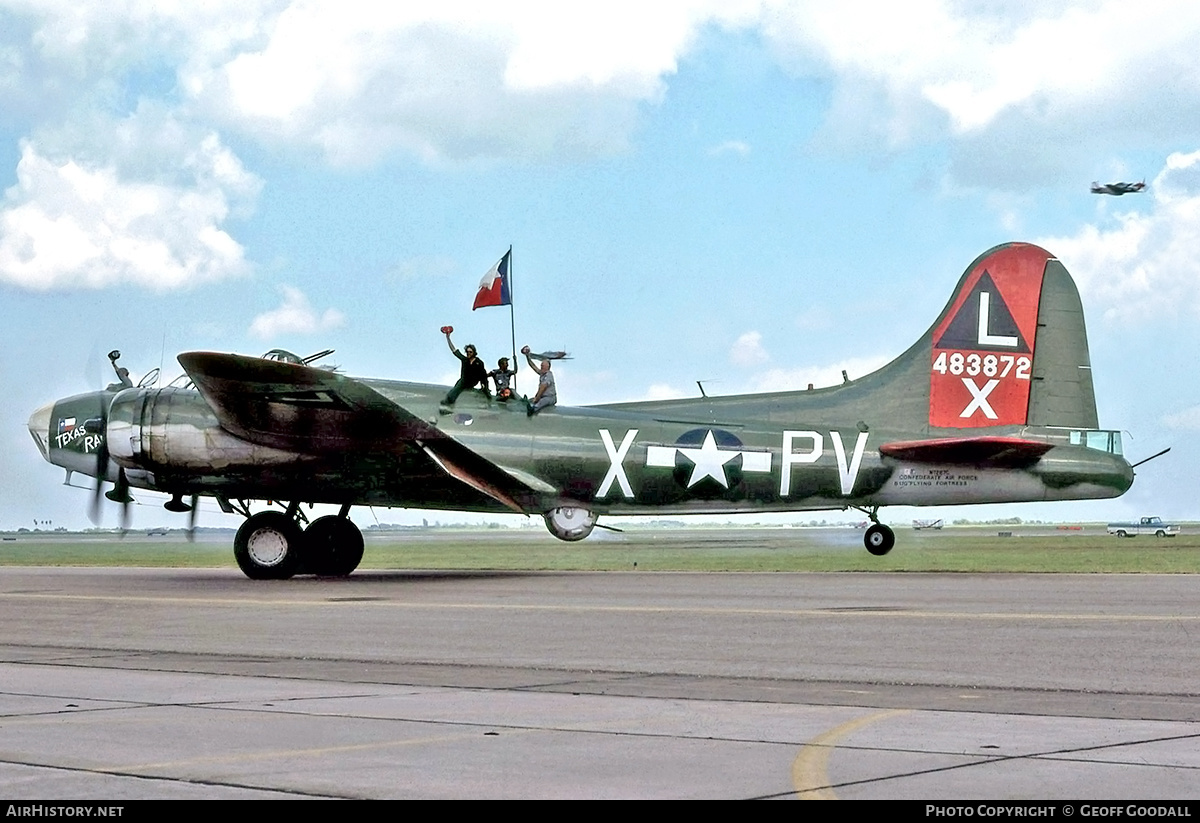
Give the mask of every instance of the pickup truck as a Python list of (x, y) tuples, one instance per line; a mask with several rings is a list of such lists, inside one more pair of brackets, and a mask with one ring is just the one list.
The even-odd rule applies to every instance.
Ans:
[(1164, 523), (1160, 517), (1142, 517), (1138, 522), (1116, 523), (1110, 523), (1107, 527), (1108, 533), (1121, 537), (1132, 537), (1142, 534), (1152, 534), (1158, 537), (1173, 537), (1180, 533), (1180, 526), (1172, 524)]

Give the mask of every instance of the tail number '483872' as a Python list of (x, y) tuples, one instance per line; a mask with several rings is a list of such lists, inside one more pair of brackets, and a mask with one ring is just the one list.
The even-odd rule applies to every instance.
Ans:
[(1032, 362), (1028, 356), (1018, 356), (1003, 354), (982, 354), (978, 352), (948, 352), (944, 351), (939, 353), (932, 366), (932, 370), (941, 374), (994, 377), (1005, 378), (1012, 374), (1018, 379), (1029, 380)]

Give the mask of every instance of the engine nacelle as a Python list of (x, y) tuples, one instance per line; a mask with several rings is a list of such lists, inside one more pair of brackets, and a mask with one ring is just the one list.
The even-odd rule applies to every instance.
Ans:
[(573, 506), (561, 506), (546, 512), (543, 516), (550, 533), (561, 540), (572, 542), (584, 539), (592, 532), (598, 518), (597, 514), (587, 509)]
[(247, 442), (224, 430), (212, 410), (196, 391), (170, 387), (162, 389), (132, 388), (118, 393), (109, 407), (106, 432), (109, 453), (113, 461), (128, 469), (176, 472), (212, 472), (241, 467), (257, 467), (298, 463), (306, 458), (295, 453)]

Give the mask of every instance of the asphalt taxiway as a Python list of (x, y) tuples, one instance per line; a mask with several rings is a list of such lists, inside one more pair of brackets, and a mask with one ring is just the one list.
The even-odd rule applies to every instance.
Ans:
[(1188, 575), (527, 573), (505, 572), (365, 572), (340, 580), (249, 581), (233, 570), (9, 568), (0, 568), (0, 793), (6, 798), (629, 798), (1194, 799), (1200, 797), (1200, 584)]

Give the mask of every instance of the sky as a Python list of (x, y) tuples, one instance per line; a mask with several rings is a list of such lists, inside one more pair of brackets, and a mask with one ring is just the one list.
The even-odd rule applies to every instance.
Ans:
[[(63, 0), (0, 0), (0, 447), (0, 528), (88, 525), (89, 492), (62, 487), (63, 471), (43, 462), (26, 429), (30, 412), (47, 401), (99, 387), (112, 380), (105, 353), (116, 347), (136, 379), (161, 366), (164, 383), (182, 372), (174, 357), (183, 350), (336, 352), (329, 360), (351, 375), (451, 384), (459, 368), (437, 329), (451, 323), (458, 346), (474, 342), (489, 365), (511, 349), (507, 309), (470, 309), (481, 276), (512, 246), (516, 346), (569, 350), (574, 358), (554, 368), (564, 405), (693, 396), (699, 379), (710, 394), (803, 388), (864, 374), (901, 353), (934, 322), (967, 264), (992, 245), (1020, 239), (1046, 247), (1073, 273), (1085, 306), (1101, 427), (1123, 430), (1131, 462), (1171, 446), (1172, 452), (1140, 468), (1134, 488), (1118, 501), (883, 511), (894, 525), (915, 517), (1109, 520), (1147, 515), (1199, 520), (1200, 389), (1194, 381), (1200, 328), (1200, 5), (1184, 2), (809, 2), (669, 0), (658, 2), (254, 2), (80, 4)], [(446, 521), (448, 514), (391, 510), (355, 513), (360, 523)], [(139, 495), (133, 525), (179, 525), (153, 495)], [(1091, 195), (1092, 181), (1146, 180), (1146, 192), (1117, 198)], [(206, 504), (201, 525), (238, 525)]]

